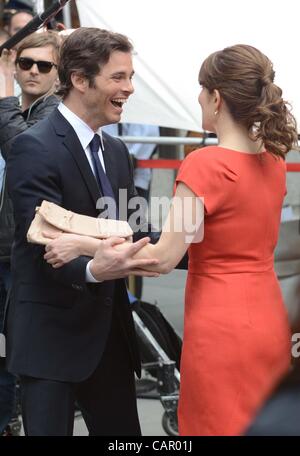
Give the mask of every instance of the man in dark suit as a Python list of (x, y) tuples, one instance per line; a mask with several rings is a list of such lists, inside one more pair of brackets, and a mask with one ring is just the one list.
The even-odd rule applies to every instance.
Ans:
[(94, 28), (81, 28), (72, 33), (63, 44), (58, 71), (61, 83), (62, 103), (50, 116), (22, 134), (16, 140), (8, 162), (8, 183), (14, 207), (16, 230), (12, 259), (13, 287), (7, 318), (7, 347), (8, 369), (19, 376), (21, 381), (24, 428), (27, 435), (71, 435), (73, 430), (74, 404), (77, 400), (91, 435), (139, 435), (140, 429), (136, 408), (134, 372), (140, 373), (140, 362), (133, 323), (124, 280), (112, 280), (126, 275), (150, 262), (132, 260), (133, 255), (150, 239), (142, 239), (130, 245), (121, 256), (114, 251), (112, 240), (103, 242), (103, 267), (102, 282), (97, 284), (89, 268), (91, 258), (80, 256), (57, 270), (44, 261), (45, 248), (27, 243), (26, 234), (36, 209), (44, 199), (56, 203), (71, 211), (95, 217), (99, 214), (96, 207), (100, 195), (117, 199), (119, 189), (126, 190), (129, 198), (136, 196), (133, 180), (133, 170), (126, 146), (119, 140), (101, 133), (100, 126), (120, 121), (123, 105), (133, 92), (132, 47), (126, 36)]

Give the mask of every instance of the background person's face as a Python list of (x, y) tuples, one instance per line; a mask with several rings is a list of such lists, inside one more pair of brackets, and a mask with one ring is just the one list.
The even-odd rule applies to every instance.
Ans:
[[(22, 70), (17, 63), (16, 68), (16, 78), (22, 90), (22, 94), (24, 94), (33, 101), (51, 90), (54, 86), (57, 79), (57, 72), (56, 67), (53, 66), (50, 72), (45, 74), (39, 72), (37, 65), (35, 64), (28, 70)], [(33, 48), (29, 48), (22, 51), (20, 57), (25, 57), (30, 58), (36, 61), (42, 60), (43, 61), (48, 61), (57, 64), (52, 46), (45, 46), (47, 47)]]
[(19, 13), (11, 18), (11, 22), (8, 30), (10, 35), (11, 36), (15, 35), (19, 30), (23, 28), (26, 24), (32, 20), (32, 16), (29, 14), (25, 12), (21, 12), (23, 13)]
[(2, 44), (3, 44), (7, 41), (9, 37), (7, 35), (7, 37), (4, 35), (3, 34), (0, 38), (0, 46), (2, 46)]
[(126, 52), (114, 51), (111, 55), (109, 61), (103, 67), (100, 72), (95, 78), (94, 87), (88, 87), (84, 96), (86, 108), (93, 112), (99, 126), (119, 122), (123, 111), (123, 106), (133, 92), (132, 77), (134, 73), (131, 53)]

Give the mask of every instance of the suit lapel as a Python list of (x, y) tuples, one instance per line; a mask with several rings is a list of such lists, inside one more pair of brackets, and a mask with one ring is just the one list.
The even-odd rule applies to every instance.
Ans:
[(68, 148), (77, 164), (81, 174), (87, 186), (93, 200), (96, 206), (97, 201), (101, 195), (101, 193), (87, 158), (85, 153), (77, 136), (73, 129), (71, 129), (64, 139), (63, 144)]
[(49, 117), (55, 128), (57, 135), (64, 137), (62, 142), (69, 151), (77, 164), (80, 172), (89, 192), (92, 199), (96, 207), (97, 201), (101, 195), (100, 191), (92, 171), (84, 150), (83, 149), (77, 135), (72, 127), (57, 109)]
[[(92, 171), (86, 155), (76, 134), (72, 127), (57, 109), (49, 116), (49, 117), (55, 128), (56, 132), (59, 136), (63, 136), (63, 143), (72, 155), (77, 164), (83, 179), (95, 204), (95, 208), (98, 200), (102, 195)], [(106, 134), (103, 138), (104, 142), (104, 148), (103, 157), (105, 165), (105, 170), (113, 190), (117, 204), (118, 205), (119, 190), (118, 163), (118, 152), (113, 146)]]

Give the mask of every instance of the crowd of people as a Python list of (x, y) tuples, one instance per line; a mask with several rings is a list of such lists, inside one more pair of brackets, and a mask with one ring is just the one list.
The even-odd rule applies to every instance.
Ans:
[[(132, 210), (129, 202), (138, 195), (148, 198), (149, 182), (141, 184), (134, 180), (133, 163), (126, 144), (108, 131), (121, 122), (123, 106), (134, 92), (133, 46), (125, 35), (97, 28), (81, 27), (63, 39), (54, 31), (32, 34), (21, 42), (15, 50), (3, 50), (0, 60), (0, 146), (2, 157), (2, 190), (0, 254), (2, 329), (6, 337), (6, 363), (0, 366), (0, 432), (4, 431), (13, 412), (15, 375), (20, 381), (22, 414), (25, 435), (73, 435), (75, 401), (79, 406), (90, 435), (141, 435), (136, 403), (135, 376), (141, 373), (140, 356), (125, 281), (127, 276), (154, 277), (169, 273), (188, 254), (189, 260), (185, 302), (184, 331), (178, 416), (180, 435), (244, 435), (263, 405), (291, 368), (291, 331), (273, 263), (286, 187), (285, 155), (298, 144), (297, 124), (275, 81), (272, 62), (260, 50), (248, 45), (235, 45), (213, 53), (199, 66), (200, 104), (203, 129), (217, 134), (218, 145), (198, 149), (185, 157), (176, 179), (174, 199), (160, 237), (142, 221), (134, 228), (133, 242), (117, 237), (102, 239), (67, 233), (55, 235), (45, 231), (46, 246), (29, 243), (26, 235), (37, 208), (45, 199), (70, 211), (92, 217), (98, 217), (99, 198), (108, 197), (114, 202), (118, 219), (119, 189), (126, 190), (129, 220)], [(8, 34), (17, 28), (14, 20), (12, 16)], [(188, 211), (183, 209), (187, 201), (191, 204)]]

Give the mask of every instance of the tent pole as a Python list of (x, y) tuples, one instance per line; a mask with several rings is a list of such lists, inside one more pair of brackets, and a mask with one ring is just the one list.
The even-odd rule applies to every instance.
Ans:
[(69, 4), (68, 2), (62, 10), (63, 16), (64, 25), (65, 25), (67, 29), (71, 29), (72, 27), (71, 7), (71, 6), (70, 2)]
[(44, 2), (44, 0), (35, 0), (33, 1), (36, 13), (39, 14), (43, 12), (45, 8), (43, 7), (45, 7)]

